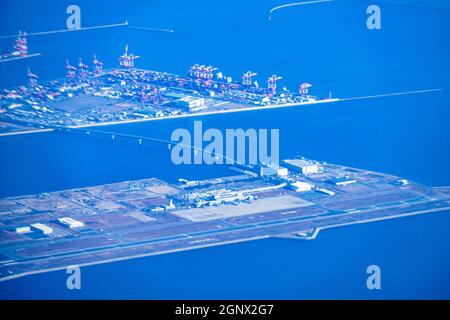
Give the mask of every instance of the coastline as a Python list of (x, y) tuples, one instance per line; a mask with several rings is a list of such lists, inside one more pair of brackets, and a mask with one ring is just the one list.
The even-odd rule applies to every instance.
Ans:
[[(195, 250), (212, 247), (221, 246), (237, 243), (247, 242), (265, 239), (287, 239), (310, 240), (315, 240), (317, 237), (320, 231), (328, 229), (335, 229), (353, 225), (384, 221), (413, 216), (437, 213), (444, 213), (449, 211), (450, 207), (446, 207), (444, 208), (439, 208), (427, 210), (423, 210), (401, 214), (359, 221), (350, 222), (339, 224), (316, 228), (311, 236), (294, 238), (290, 237), (289, 238), (277, 236), (271, 236), (265, 235), (222, 242), (203, 245), (163, 251), (150, 253), (146, 253), (125, 257), (116, 258), (79, 264), (78, 266), (82, 267), (98, 265), (114, 262), (124, 261), (134, 259), (180, 252)], [(0, 278), (0, 283), (36, 274), (40, 274), (49, 272), (65, 270), (68, 266), (67, 266), (30, 271)]]
[[(435, 88), (431, 89), (425, 89), (410, 91), (372, 95), (361, 96), (345, 98), (329, 98), (321, 100), (295, 103), (275, 104), (264, 106), (253, 106), (229, 109), (210, 111), (205, 111), (197, 113), (189, 113), (183, 114), (149, 118), (128, 120), (114, 121), (90, 124), (86, 124), (73, 126), (67, 126), (63, 128), (71, 129), (95, 127), (145, 122), (150, 121), (154, 121), (203, 116), (219, 114), (242, 112), (273, 109), (294, 107), (337, 102), (356, 100), (373, 99), (387, 97), (415, 94), (420, 94), (444, 91), (444, 88)], [(46, 128), (42, 129), (11, 132), (0, 133), (0, 137), (17, 135), (22, 134), (29, 134), (55, 131), (51, 128)]]
[[(127, 120), (104, 122), (100, 123), (79, 125), (73, 126), (68, 126), (64, 128), (73, 129), (82, 128), (97, 127), (113, 125), (119, 125), (133, 123), (137, 123), (151, 121), (167, 120), (171, 119), (184, 118), (199, 116), (204, 116), (218, 114), (241, 112), (272, 109), (291, 107), (307, 105), (337, 102), (341, 100), (337, 98), (327, 99), (315, 101), (307, 102), (294, 103), (284, 104), (277, 104), (264, 106), (246, 107), (222, 110), (211, 111), (207, 111), (196, 113), (191, 113), (167, 116), (139, 119)], [(14, 132), (0, 133), (0, 137), (27, 134), (55, 131), (51, 128), (46, 128), (44, 129), (40, 129)]]

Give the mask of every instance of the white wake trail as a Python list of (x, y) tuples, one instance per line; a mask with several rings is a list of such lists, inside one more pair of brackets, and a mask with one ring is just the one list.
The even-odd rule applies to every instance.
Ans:
[(273, 12), (274, 12), (281, 9), (296, 6), (305, 5), (323, 3), (328, 2), (332, 2), (335, 0), (315, 0), (311, 1), (307, 1), (294, 3), (292, 3), (282, 5), (272, 8), (269, 12), (269, 21), (270, 19), (271, 21)]

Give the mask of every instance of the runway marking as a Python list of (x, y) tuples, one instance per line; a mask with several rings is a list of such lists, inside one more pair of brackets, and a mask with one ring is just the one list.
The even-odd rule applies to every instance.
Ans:
[(311, 240), (316, 239), (319, 232), (323, 230), (337, 228), (357, 224), (363, 224), (368, 223), (388, 220), (393, 219), (418, 215), (433, 213), (442, 211), (446, 211), (450, 210), (449, 206), (445, 207), (441, 207), (432, 209), (426, 209), (418, 211), (414, 211), (410, 212), (384, 216), (382, 217), (372, 218), (365, 220), (359, 220), (342, 223), (337, 224), (333, 225), (329, 225), (320, 227), (316, 227), (312, 235), (304, 239)]
[[(75, 29), (71, 30), (67, 29), (56, 30), (46, 31), (41, 32), (27, 33), (27, 37), (34, 36), (47, 35), (61, 33), (73, 32), (90, 30), (108, 28), (119, 27), (128, 25), (128, 21), (126, 21), (122, 23), (103, 25), (101, 25), (89, 27), (83, 27), (79, 29)], [(0, 40), (1, 39), (15, 38), (18, 37), (18, 34), (16, 34), (12, 35), (0, 36)]]
[(433, 92), (442, 91), (445, 89), (441, 88), (436, 88), (432, 89), (427, 89), (411, 91), (400, 92), (392, 93), (381, 94), (375, 95), (364, 96), (345, 98), (340, 98), (339, 101), (362, 100), (360, 99), (371, 99), (383, 97), (397, 96), (415, 94), (428, 93)]
[(132, 26), (128, 26), (129, 29), (141, 30), (146, 31), (163, 32), (169, 33), (173, 33), (176, 31), (172, 29), (168, 29), (154, 28), (150, 27)]
[(291, 210), (293, 211), (282, 212), (281, 214), (283, 215), (291, 213), (295, 213), (298, 211), (295, 210)]
[(296, 6), (313, 4), (329, 2), (333, 2), (335, 0), (315, 0), (313, 1), (308, 1), (293, 3), (286, 4), (282, 5), (272, 8), (269, 12), (269, 16), (268, 20), (270, 21), (272, 18), (272, 13), (278, 10), (289, 7)]

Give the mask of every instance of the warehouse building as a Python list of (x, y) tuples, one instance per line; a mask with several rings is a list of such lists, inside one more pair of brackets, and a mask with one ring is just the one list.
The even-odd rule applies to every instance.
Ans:
[(318, 164), (307, 160), (301, 159), (289, 159), (283, 161), (286, 166), (293, 171), (298, 172), (304, 175), (308, 175), (317, 173), (321, 170)]
[(22, 227), (17, 227), (16, 229), (16, 233), (21, 234), (23, 234), (31, 232), (31, 228), (28, 226), (24, 226)]
[(62, 217), (64, 218), (59, 218), (58, 221), (63, 225), (72, 229), (75, 228), (83, 227), (84, 225), (84, 223), (82, 222), (69, 217)]
[(31, 226), (34, 230), (42, 233), (46, 235), (54, 233), (53, 232), (53, 228), (51, 228), (51, 227), (41, 223), (33, 223), (35, 224), (31, 224)]

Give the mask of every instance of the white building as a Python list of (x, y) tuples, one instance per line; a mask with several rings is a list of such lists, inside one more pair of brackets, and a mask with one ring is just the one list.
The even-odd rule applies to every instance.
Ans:
[(290, 184), (291, 188), (297, 192), (300, 192), (311, 191), (313, 186), (311, 184), (299, 181), (297, 181), (295, 182)]
[(53, 228), (50, 227), (44, 224), (40, 223), (34, 223), (36, 224), (31, 224), (31, 227), (37, 231), (38, 231), (44, 234), (49, 234), (53, 233)]
[(318, 164), (302, 159), (289, 159), (283, 161), (286, 165), (294, 171), (300, 172), (304, 175), (308, 175), (316, 173), (318, 173), (320, 169)]
[(185, 96), (177, 101), (177, 104), (180, 106), (191, 110), (196, 109), (200, 109), (205, 107), (205, 102), (204, 98), (200, 98), (189, 96)]
[(83, 227), (84, 225), (84, 223), (82, 222), (69, 217), (62, 217), (64, 218), (59, 218), (58, 221), (65, 226), (66, 226), (72, 229), (75, 228)]
[(279, 176), (288, 176), (288, 169), (284, 167), (276, 166), (277, 174)]
[(24, 226), (22, 227), (17, 227), (16, 229), (16, 233), (21, 234), (23, 234), (31, 232), (31, 228), (28, 226)]

